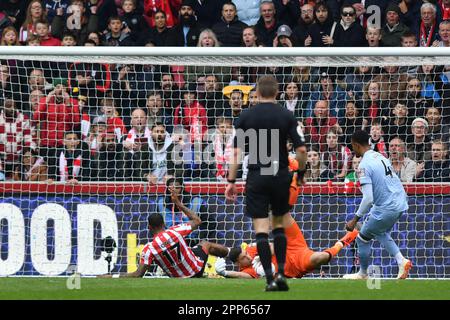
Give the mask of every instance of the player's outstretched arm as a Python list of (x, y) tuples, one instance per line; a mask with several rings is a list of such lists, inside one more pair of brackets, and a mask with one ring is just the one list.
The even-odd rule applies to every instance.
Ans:
[(346, 228), (349, 231), (353, 231), (358, 221), (368, 212), (371, 207), (373, 203), (373, 193), (372, 184), (368, 183), (363, 185), (362, 184), (361, 189), (363, 194), (363, 198), (359, 207), (353, 219), (347, 223)]
[(144, 264), (140, 264), (135, 272), (129, 273), (124, 273), (112, 274), (100, 275), (96, 277), (100, 278), (141, 278), (144, 276), (148, 269), (148, 266)]
[(181, 201), (179, 197), (179, 194), (176, 193), (173, 187), (170, 187), (169, 190), (171, 193), (171, 199), (176, 206), (191, 220), (189, 221), (191, 225), (193, 230), (199, 227), (202, 223), (202, 221), (198, 215), (193, 211), (184, 205)]

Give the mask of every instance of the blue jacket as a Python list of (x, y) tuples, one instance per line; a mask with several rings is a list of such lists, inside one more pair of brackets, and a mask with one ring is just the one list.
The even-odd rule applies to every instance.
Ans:
[(236, 6), (237, 10), (238, 19), (243, 22), (250, 26), (255, 25), (260, 17), (260, 11), (259, 7), (261, 2), (261, 0), (233, 0), (233, 2)]

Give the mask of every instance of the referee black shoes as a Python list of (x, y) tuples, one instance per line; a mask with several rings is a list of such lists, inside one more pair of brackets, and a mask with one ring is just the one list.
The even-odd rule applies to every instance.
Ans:
[(286, 278), (283, 275), (277, 274), (272, 282), (268, 284), (267, 285), (265, 289), (266, 292), (275, 291), (288, 291), (289, 289)]

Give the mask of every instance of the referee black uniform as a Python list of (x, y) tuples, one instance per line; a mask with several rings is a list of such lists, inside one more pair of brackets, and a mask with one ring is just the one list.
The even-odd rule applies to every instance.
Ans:
[[(256, 241), (258, 253), (265, 273), (267, 282), (266, 291), (287, 291), (288, 287), (284, 274), (287, 241), (282, 223), (282, 217), (290, 211), (289, 200), (289, 191), (292, 178), (288, 168), (288, 152), (287, 147), (288, 137), (292, 140), (295, 149), (304, 145), (304, 141), (297, 132), (297, 121), (292, 113), (275, 102), (278, 84), (273, 77), (267, 76), (259, 79), (257, 90), (259, 97), (266, 102), (260, 103), (253, 107), (242, 112), (235, 126), (236, 132), (234, 143), (234, 148), (243, 150), (248, 156), (248, 171), (246, 185), (246, 215), (258, 221), (253, 220), (256, 233)], [(268, 237), (269, 223), (269, 207), (272, 212), (272, 231), (275, 251), (278, 267), (278, 273), (275, 279), (272, 272), (271, 253)], [(233, 184), (234, 172), (230, 172), (228, 183)]]

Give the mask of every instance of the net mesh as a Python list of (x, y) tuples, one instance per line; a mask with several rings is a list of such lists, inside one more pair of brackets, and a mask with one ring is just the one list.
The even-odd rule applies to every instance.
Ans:
[[(412, 277), (446, 278), (450, 275), (449, 218), (450, 206), (449, 187), (450, 175), (448, 159), (450, 95), (450, 57), (280, 56), (116, 56), (10, 55), (0, 53), (0, 181), (0, 258), (0, 275), (51, 275), (66, 274), (76, 270), (84, 274), (106, 273), (108, 266), (101, 240), (110, 235), (118, 242), (111, 259), (114, 271), (135, 271), (143, 245), (151, 238), (146, 224), (149, 213), (160, 212), (168, 227), (188, 220), (173, 204), (166, 190), (166, 183), (171, 176), (183, 183), (183, 202), (203, 219), (203, 225), (188, 237), (191, 246), (204, 239), (231, 247), (254, 241), (251, 222), (244, 214), (245, 208), (243, 195), (233, 204), (225, 200), (224, 191), (234, 125), (241, 112), (258, 102), (253, 88), (259, 76), (270, 74), (279, 80), (279, 104), (293, 112), (308, 143), (308, 159), (312, 168), (307, 175), (308, 182), (292, 211), (311, 249), (320, 251), (332, 246), (344, 233), (345, 223), (355, 212), (361, 200), (355, 173), (359, 159), (351, 152), (350, 135), (359, 127), (370, 132), (372, 148), (389, 158), (409, 194), (409, 210), (394, 227), (392, 236), (404, 255), (413, 261)], [(357, 269), (358, 258), (353, 244), (312, 276), (337, 277)], [(371, 264), (381, 266), (382, 276), (391, 277), (397, 273), (396, 262), (374, 241)], [(238, 173), (240, 182), (246, 178), (245, 164)]]

